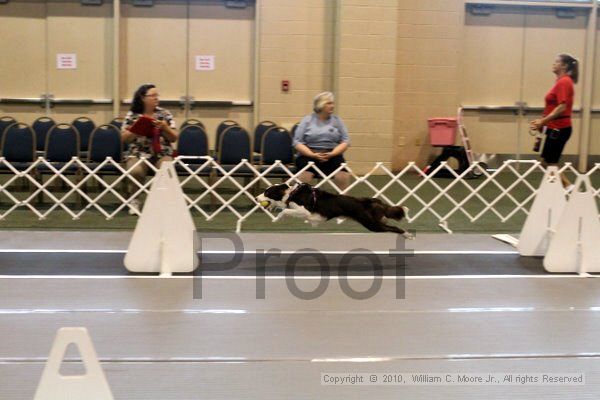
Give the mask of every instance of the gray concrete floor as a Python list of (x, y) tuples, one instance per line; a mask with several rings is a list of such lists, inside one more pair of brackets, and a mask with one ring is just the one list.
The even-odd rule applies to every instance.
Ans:
[[(85, 326), (89, 330), (115, 399), (398, 399), (597, 399), (600, 395), (600, 280), (573, 276), (544, 275), (540, 276), (426, 276), (382, 279), (371, 297), (362, 300), (351, 297), (340, 286), (347, 283), (355, 292), (365, 291), (375, 284), (371, 276), (330, 279), (322, 295), (308, 301), (291, 293), (290, 283), (307, 292), (322, 284), (321, 277), (297, 277), (293, 282), (283, 277), (268, 277), (261, 281), (251, 276), (173, 278), (113, 276), (98, 277), (72, 276), (0, 276), (0, 399), (20, 400), (32, 398), (57, 329), (66, 326)], [(321, 373), (583, 373), (587, 384), (580, 386), (519, 385), (507, 386), (321, 386)], [(129, 233), (93, 232), (0, 232), (0, 249), (92, 249), (124, 251)], [(396, 238), (391, 235), (303, 235), (243, 234), (244, 247), (251, 250), (268, 246), (291, 250), (301, 247), (342, 251), (358, 247), (387, 252)], [(407, 247), (420, 251), (514, 252), (513, 248), (484, 235), (421, 235)], [(215, 251), (227, 250), (227, 239), (207, 239), (204, 249)]]

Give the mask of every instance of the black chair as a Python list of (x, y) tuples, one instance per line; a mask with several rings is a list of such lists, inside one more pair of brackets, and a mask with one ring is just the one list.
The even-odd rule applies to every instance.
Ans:
[[(244, 128), (238, 125), (230, 127), (223, 132), (220, 138), (219, 151), (217, 155), (217, 161), (225, 171), (229, 171), (236, 167), (243, 159), (250, 160), (251, 150), (250, 136)], [(237, 169), (234, 175), (253, 175), (253, 172), (246, 166)]]
[[(88, 156), (85, 165), (99, 175), (121, 175), (120, 170), (112, 163), (108, 163), (100, 167), (100, 164), (104, 162), (110, 156), (116, 164), (122, 162), (122, 145), (120, 132), (118, 128), (111, 124), (104, 124), (95, 128), (90, 136)], [(89, 182), (94, 182), (94, 178), (89, 178), (85, 183), (83, 190), (87, 192)]]
[(115, 126), (120, 131), (122, 126), (124, 122), (124, 118), (120, 117), (116, 117), (107, 124), (109, 124)]
[[(70, 162), (73, 157), (79, 157), (80, 141), (79, 134), (76, 128), (68, 124), (60, 123), (51, 128), (46, 137), (45, 150), (45, 158), (50, 165), (54, 168), (61, 171), (61, 175), (75, 175), (75, 183), (81, 179), (81, 169), (79, 165), (75, 163), (70, 165), (65, 168), (66, 164)], [(41, 176), (40, 180), (43, 182), (43, 174), (55, 174), (47, 164), (42, 164), (37, 167), (38, 171)], [(56, 178), (54, 182), (56, 186), (55, 191), (58, 191), (59, 185), (64, 190), (70, 190), (65, 181), (60, 178)], [(43, 194), (39, 192), (38, 201), (43, 201)], [(82, 200), (80, 195), (77, 195), (78, 203)]]
[[(207, 134), (203, 127), (199, 124), (194, 124), (192, 125), (188, 125), (181, 130), (178, 137), (177, 152), (179, 156), (188, 157), (197, 157), (208, 156), (209, 151), (208, 146), (208, 139)], [(196, 173), (200, 173), (205, 175), (211, 172), (211, 166), (206, 167), (201, 171), (196, 170), (207, 161), (203, 159), (184, 158), (180, 160)], [(178, 172), (184, 172), (185, 170), (182, 165), (177, 165)]]
[(256, 127), (254, 133), (253, 147), (255, 153), (262, 153), (262, 143), (263, 135), (272, 128), (276, 128), (277, 124), (271, 121), (261, 121)]
[(292, 137), (289, 131), (281, 127), (278, 127), (271, 129), (264, 135), (262, 143), (263, 151), (261, 157), (261, 165), (272, 164), (278, 160), (285, 164), (289, 164), (293, 163), (292, 141)]
[[(35, 133), (31, 127), (23, 123), (13, 123), (4, 129), (4, 134), (0, 143), (0, 152), (8, 163), (15, 169), (19, 171), (25, 171), (35, 162), (36, 156), (36, 137)], [(34, 189), (34, 184), (25, 177), (21, 178), (22, 191), (27, 187), (27, 182), (32, 193)], [(4, 163), (0, 161), (0, 173), (7, 174), (11, 174), (14, 172)], [(29, 172), (35, 180), (38, 174), (34, 167)]]
[[(245, 187), (256, 174), (252, 169), (246, 165), (238, 167), (238, 165), (244, 158), (249, 161), (252, 154), (251, 149), (251, 143), (250, 136), (246, 129), (238, 125), (234, 125), (224, 130), (220, 137), (219, 146), (219, 151), (217, 154), (217, 161), (224, 172), (230, 172), (235, 169), (229, 176), (234, 177), (241, 177), (245, 180), (243, 184)], [(211, 176), (211, 180), (218, 176), (222, 175), (221, 170), (215, 170), (213, 175)], [(212, 199), (210, 204), (214, 205), (214, 199)], [(233, 193), (237, 193), (236, 189)]]
[(249, 159), (251, 154), (250, 137), (247, 131), (242, 126), (237, 125), (235, 126), (231, 126), (222, 133), (219, 144), (218, 162), (225, 165), (236, 165), (243, 159)]
[(188, 125), (180, 131), (178, 139), (178, 155), (183, 156), (208, 156), (208, 140), (206, 132), (201, 126), (193, 125)]
[(47, 133), (56, 125), (55, 121), (51, 118), (47, 117), (40, 117), (33, 122), (32, 127), (36, 135), (36, 150), (39, 152), (43, 152), (45, 146)]
[(225, 120), (219, 124), (216, 131), (215, 152), (218, 153), (220, 148), (221, 139), (221, 135), (222, 135), (224, 131), (231, 127), (235, 126), (239, 126), (239, 125), (236, 121), (230, 120)]
[[(79, 150), (84, 153), (88, 151), (89, 139), (91, 134), (95, 128), (95, 124), (90, 118), (84, 117), (80, 117), (73, 120), (72, 125), (78, 131), (80, 140), (80, 146)], [(88, 154), (83, 154), (84, 158)]]
[[(300, 124), (301, 123), (295, 123), (292, 127), (290, 131), (290, 134), (293, 140), (295, 133), (297, 129)], [(295, 157), (296, 155), (297, 157), (297, 151), (294, 147), (292, 150)]]
[[(269, 130), (263, 137), (262, 147), (263, 149), (261, 156), (259, 171), (263, 172), (268, 169), (277, 161), (281, 161), (291, 173), (295, 173), (296, 169), (294, 163), (294, 156), (292, 146), (292, 137), (289, 131), (281, 127), (277, 127)], [(267, 175), (269, 176), (290, 177), (283, 168), (278, 166), (271, 169)]]
[[(56, 168), (61, 168), (74, 157), (79, 157), (80, 141), (79, 134), (76, 128), (68, 124), (58, 124), (51, 129), (46, 136), (45, 151), (45, 158)], [(77, 165), (72, 165), (68, 170), (74, 170), (78, 169)], [(41, 166), (44, 171), (48, 167)]]
[[(18, 170), (25, 170), (36, 160), (36, 135), (32, 128), (26, 124), (22, 123), (14, 123), (4, 129), (4, 134), (0, 146), (0, 150), (3, 156), (12, 166)], [(5, 172), (9, 169), (6, 165), (1, 164), (0, 169)]]
[(4, 116), (0, 118), (0, 143), (1, 145), (3, 135), (6, 128), (11, 125), (17, 122), (15, 119), (9, 116)]
[(188, 126), (199, 126), (206, 131), (206, 127), (205, 126), (200, 120), (192, 118), (190, 118), (183, 122), (183, 123), (180, 128), (182, 130)]
[(295, 124), (294, 124), (290, 131), (291, 136), (293, 137), (295, 134), (295, 132), (300, 124), (301, 123), (297, 123)]
[[(113, 124), (105, 124), (96, 127), (90, 136), (88, 156), (86, 164), (91, 168), (95, 168), (101, 163), (105, 161), (107, 157), (111, 157), (116, 163), (120, 163), (122, 159), (122, 144), (120, 136), (120, 132)], [(102, 167), (101, 171), (108, 171), (113, 172), (117, 170), (113, 165), (107, 165)]]

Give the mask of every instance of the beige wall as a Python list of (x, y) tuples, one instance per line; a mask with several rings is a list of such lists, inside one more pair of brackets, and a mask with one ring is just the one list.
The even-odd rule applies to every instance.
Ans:
[[(333, 90), (333, 58), (335, 1), (327, 0), (260, 0), (259, 21), (259, 85), (257, 117), (261, 120), (272, 120), (289, 128), (307, 114), (311, 112), (313, 98), (317, 93), (327, 90)], [(291, 88), (290, 92), (281, 92), (281, 80), (289, 80)]]
[[(112, 5), (106, 4), (95, 7), (86, 7), (83, 14), (80, 3), (61, 0), (52, 0), (45, 2), (25, 0), (11, 2), (0, 6), (0, 54), (9, 55), (0, 57), (0, 97), (39, 97), (45, 93), (51, 93), (55, 98), (98, 99), (112, 99), (112, 93)], [(58, 105), (47, 112), (49, 116), (60, 122), (71, 122), (74, 118), (85, 115), (93, 119), (97, 124), (106, 122), (112, 119), (112, 113), (109, 106), (70, 106)], [(22, 121), (30, 124), (38, 117), (46, 114), (45, 109), (38, 105), (17, 106), (2, 104), (0, 108), (0, 113), (10, 115)], [(72, 70), (57, 70), (56, 65), (56, 57), (57, 53), (76, 53), (78, 69)]]
[(45, 51), (46, 31), (46, 26), (45, 22), (46, 12), (45, 4), (41, 1), (24, 1), (22, 2), (11, 2), (0, 6), (0, 54), (5, 55), (0, 57), (0, 97), (39, 97), (46, 89), (46, 55)]
[(128, 99), (132, 98), (132, 94), (142, 83), (154, 83), (157, 87), (163, 100), (177, 100), (186, 95), (186, 81), (187, 5), (183, 0), (170, 3), (163, 2), (150, 7), (136, 7), (129, 3), (122, 4), (121, 32), (122, 38), (121, 52), (122, 74), (121, 97)]
[[(198, 101), (232, 100), (237, 101), (252, 101), (254, 92), (254, 52), (255, 6), (244, 9), (227, 9), (216, 1), (214, 4), (200, 3), (191, 3), (190, 8), (188, 66), (188, 94)], [(206, 127), (211, 147), (215, 148), (216, 129), (220, 122), (226, 119), (234, 120), (251, 132), (254, 126), (252, 107), (208, 108), (196, 107), (189, 112), (189, 117), (202, 120)], [(216, 67), (215, 71), (195, 71), (195, 55), (215, 55)]]
[(396, 76), (396, 38), (398, 13), (396, 0), (374, 0), (367, 3), (350, 0), (341, 0), (339, 15), (339, 53), (336, 79), (339, 105), (339, 113), (345, 121), (351, 134), (352, 144), (347, 153), (347, 159), (355, 172), (364, 173), (372, 169), (375, 161), (382, 161), (390, 169), (393, 151), (394, 121), (394, 91)]
[(424, 166), (432, 151), (428, 141), (427, 119), (433, 117), (455, 117), (459, 98), (459, 71), (463, 10), (463, 0), (438, 1), (434, 0), (399, 0), (398, 15), (395, 105), (393, 165), (395, 169), (403, 168), (408, 161), (416, 161), (419, 166)]
[[(47, 2), (47, 6), (48, 74), (48, 91), (58, 98), (110, 99), (112, 95), (113, 57), (112, 34), (113, 30), (112, 21), (112, 5), (106, 3), (101, 6), (85, 7), (85, 14), (81, 16), (82, 6), (77, 2), (70, 2), (54, 0)], [(56, 55), (60, 53), (75, 53), (77, 57), (77, 70), (60, 70), (56, 68)]]

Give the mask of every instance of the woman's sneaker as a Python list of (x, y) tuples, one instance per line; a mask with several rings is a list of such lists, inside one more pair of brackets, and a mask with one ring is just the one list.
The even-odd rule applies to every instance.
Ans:
[(571, 185), (568, 185), (565, 189), (568, 194), (569, 194), (573, 191), (574, 187), (574, 184), (569, 184)]
[(140, 204), (139, 200), (135, 199), (134, 199), (129, 202), (129, 206), (128, 213), (131, 215), (135, 215), (140, 213)]

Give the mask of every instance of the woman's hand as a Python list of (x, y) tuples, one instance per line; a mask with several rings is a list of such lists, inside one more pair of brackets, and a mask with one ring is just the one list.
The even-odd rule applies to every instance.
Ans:
[(535, 119), (537, 120), (532, 120), (530, 123), (530, 130), (534, 131), (541, 131), (543, 127), (545, 124), (543, 119)]
[(164, 137), (170, 142), (175, 142), (177, 139), (177, 131), (171, 128), (169, 124), (166, 120), (158, 120), (154, 119), (153, 122), (154, 126), (160, 129), (163, 134)]
[(136, 135), (132, 132), (127, 129), (124, 129), (121, 133), (121, 139), (123, 143), (128, 143), (134, 140), (134, 139)]
[(318, 162), (324, 162), (328, 161), (329, 157), (327, 157), (327, 153), (313, 152), (312, 158), (313, 158)]
[(157, 119), (153, 120), (153, 124), (157, 127), (163, 131), (167, 131), (169, 130), (169, 126), (167, 122), (164, 120), (155, 120)]
[(331, 152), (327, 152), (325, 153), (320, 153), (321, 157), (321, 162), (325, 162), (330, 160), (332, 157), (333, 156)]
[(530, 130), (534, 130), (541, 131), (544, 126), (549, 122), (557, 118), (565, 111), (566, 107), (566, 103), (561, 103), (555, 108), (547, 115), (542, 118), (537, 119), (530, 122)]

